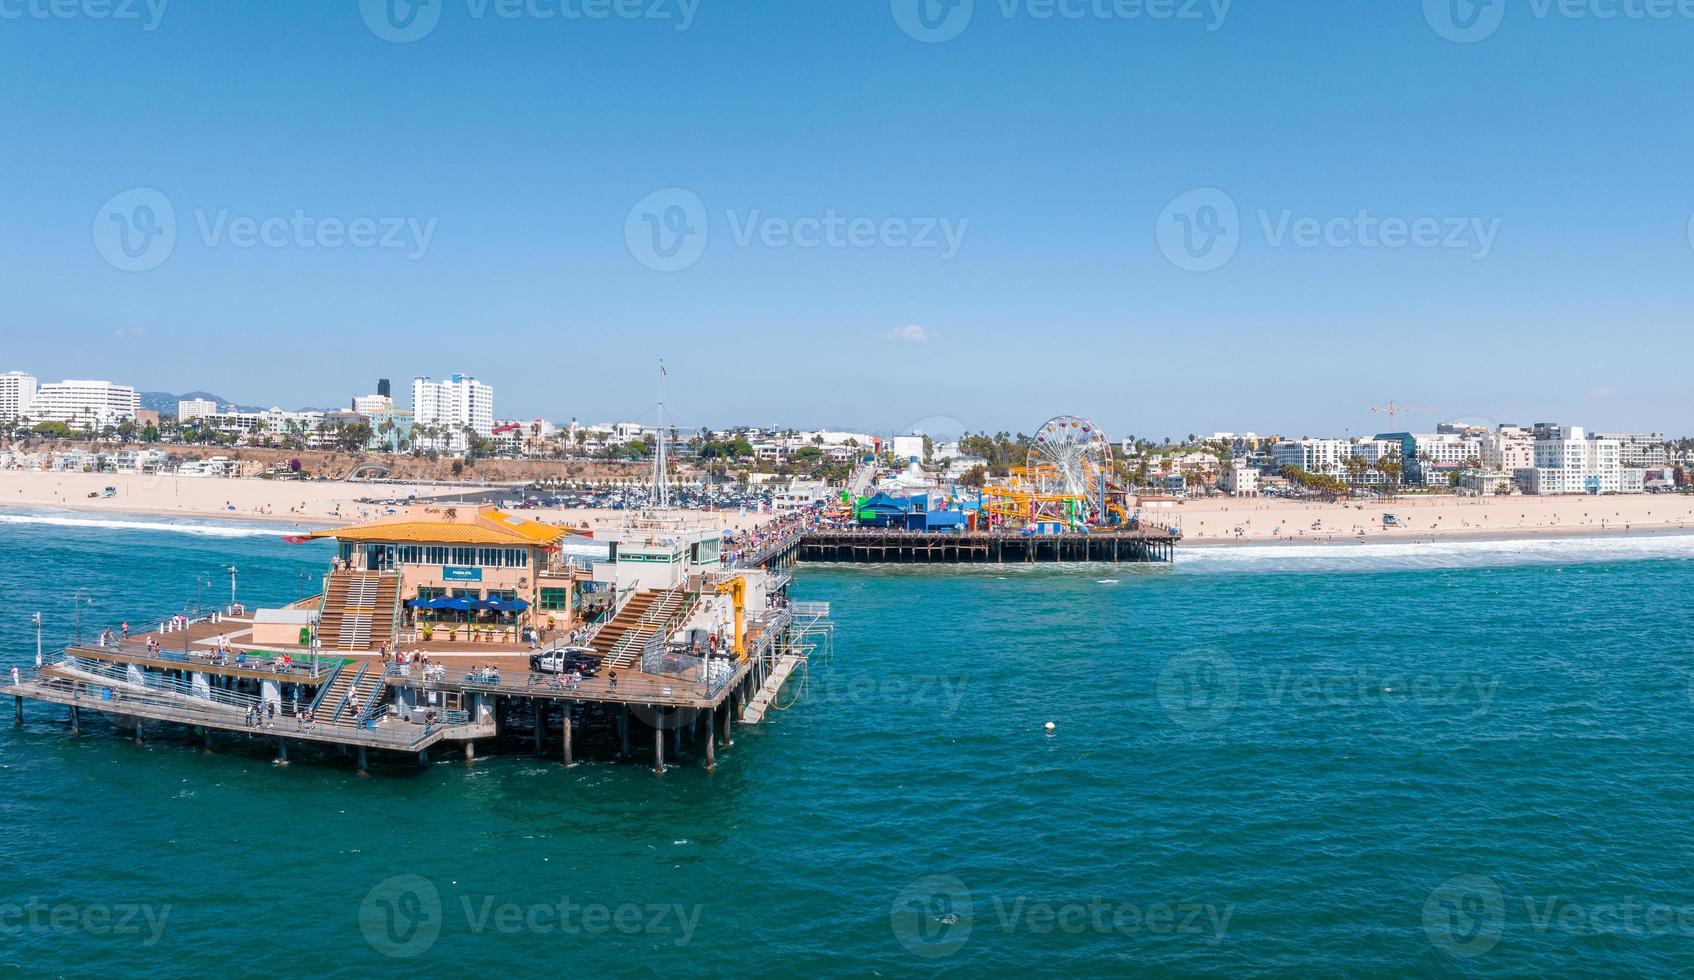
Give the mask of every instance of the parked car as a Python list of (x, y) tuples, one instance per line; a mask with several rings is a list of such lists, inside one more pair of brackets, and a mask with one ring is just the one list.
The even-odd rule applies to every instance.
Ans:
[(530, 656), (530, 668), (532, 672), (560, 674), (575, 671), (586, 677), (595, 675), (601, 667), (602, 659), (591, 647), (565, 647), (544, 651)]

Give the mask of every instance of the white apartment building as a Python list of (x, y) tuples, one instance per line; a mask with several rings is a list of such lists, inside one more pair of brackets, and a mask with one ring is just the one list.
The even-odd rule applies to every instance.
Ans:
[(1618, 493), (1624, 490), (1621, 460), (1621, 445), (1617, 439), (1588, 438), (1581, 427), (1564, 427), (1546, 433), (1552, 438), (1538, 438), (1534, 445), (1535, 467), (1524, 472), (1527, 493), (1540, 495)]
[(892, 438), (892, 453), (899, 460), (915, 459), (920, 461), (924, 460), (924, 437), (920, 435), (899, 435)]
[(1343, 439), (1301, 439), (1278, 442), (1270, 447), (1270, 454), (1277, 468), (1291, 466), (1307, 472), (1339, 477), (1343, 474), (1341, 460), (1351, 454), (1353, 444)]
[(218, 415), (218, 405), (214, 400), (196, 398), (178, 401), (178, 409), (177, 413), (179, 421), (189, 421)]
[(1220, 483), (1221, 488), (1230, 495), (1241, 497), (1259, 496), (1258, 481), (1259, 472), (1243, 460), (1232, 460), (1230, 464), (1223, 472)]
[(1596, 433), (1594, 438), (1619, 441), (1622, 465), (1627, 468), (1654, 469), (1670, 465), (1669, 452), (1664, 435), (1660, 433), (1621, 433)]
[(23, 372), (13, 371), (0, 376), (0, 419), (34, 418), (37, 398), (38, 382), (35, 377)]
[(1532, 433), (1515, 426), (1502, 426), (1497, 430), (1482, 437), (1479, 441), (1479, 460), (1485, 470), (1508, 473), (1535, 468), (1535, 440)]
[(39, 385), (35, 417), (43, 420), (63, 422), (73, 427), (87, 429), (114, 424), (123, 419), (134, 419), (140, 408), (139, 393), (135, 388), (97, 380), (66, 380), (61, 382)]
[(485, 438), (491, 436), (494, 423), (492, 388), (467, 375), (455, 374), (439, 382), (420, 376), (413, 379), (413, 429), (429, 426), (443, 430), (442, 442), (450, 451), (463, 451), (468, 445), (466, 428)]
[(389, 413), (395, 405), (391, 397), (379, 394), (356, 396), (352, 399), (351, 410), (356, 413), (367, 416), (374, 416)]

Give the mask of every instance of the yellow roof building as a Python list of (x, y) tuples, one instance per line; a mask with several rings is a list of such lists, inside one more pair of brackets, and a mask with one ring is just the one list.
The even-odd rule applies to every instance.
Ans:
[(392, 518), (335, 529), (313, 532), (307, 537), (355, 543), (432, 544), (502, 547), (547, 547), (555, 544), (572, 532), (568, 529), (513, 516), (492, 507), (424, 507)]

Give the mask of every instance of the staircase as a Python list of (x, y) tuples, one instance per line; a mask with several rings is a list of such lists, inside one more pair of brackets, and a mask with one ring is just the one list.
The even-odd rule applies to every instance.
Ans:
[(326, 688), (314, 706), (318, 724), (330, 724), (351, 728), (373, 709), (386, 685), (385, 679), (379, 668), (373, 671), (368, 663), (362, 663), (356, 668), (343, 668)]
[(591, 645), (607, 667), (626, 668), (638, 661), (648, 640), (668, 628), (677, 616), (685, 611), (689, 600), (685, 590), (649, 590), (635, 594), (613, 620), (600, 629)]
[(317, 635), (324, 649), (355, 651), (378, 650), (395, 638), (399, 619), (399, 577), (396, 573), (341, 570), (327, 576)]

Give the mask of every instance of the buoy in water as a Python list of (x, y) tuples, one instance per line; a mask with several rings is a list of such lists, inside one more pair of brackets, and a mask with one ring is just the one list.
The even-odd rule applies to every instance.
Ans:
[(1046, 732), (1051, 733), (1055, 731), (1056, 727), (1053, 722), (1049, 721), (1044, 726)]

